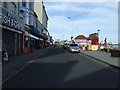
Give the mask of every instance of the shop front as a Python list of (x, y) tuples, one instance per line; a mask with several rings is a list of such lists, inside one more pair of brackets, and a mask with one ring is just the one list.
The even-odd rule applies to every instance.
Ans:
[(47, 44), (48, 36), (44, 33), (42, 34), (44, 35), (43, 44), (44, 48), (46, 48)]
[(43, 46), (43, 41), (44, 37), (43, 33), (40, 33), (34, 26), (30, 25), (29, 27), (31, 28), (30, 32), (31, 36), (30, 34), (31, 40), (32, 45), (33, 43), (33, 48), (35, 49), (44, 47)]
[(10, 13), (6, 10), (2, 9), (2, 14), (0, 14), (0, 18), (1, 20), (0, 25), (2, 29), (2, 43), (4, 43), (8, 54), (10, 56), (15, 55), (20, 53), (20, 37), (24, 29), (23, 25), (24, 23), (15, 15), (11, 13)]
[(25, 27), (24, 38), (24, 44), (23, 42), (24, 47), (23, 50), (24, 48), (24, 53), (27, 53), (31, 51), (30, 48), (30, 28), (29, 27)]

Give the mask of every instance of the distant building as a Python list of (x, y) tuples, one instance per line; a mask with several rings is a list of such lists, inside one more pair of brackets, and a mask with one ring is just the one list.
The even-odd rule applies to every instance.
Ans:
[[(49, 43), (50, 39), (50, 34), (47, 29), (48, 21), (48, 17), (46, 12), (45, 7), (42, 0), (39, 2), (38, 2), (35, 0), (34, 5), (34, 10), (36, 13), (38, 17), (38, 22), (42, 24), (41, 27), (41, 32), (42, 32), (44, 36), (43, 43), (44, 41), (44, 45), (46, 45), (46, 43)], [(38, 26), (38, 28), (39, 28), (39, 27)]]
[(47, 26), (48, 24), (48, 17), (46, 12), (45, 7), (43, 4), (43, 2), (39, 2), (35, 1), (34, 4), (34, 10), (36, 13), (38, 17), (38, 19), (42, 25), (42, 32), (46, 34), (47, 36), (48, 34)]
[(99, 40), (98, 33), (93, 33), (89, 35), (88, 39), (91, 40), (91, 44), (96, 45), (100, 44), (99, 43)]
[(77, 43), (82, 44), (86, 44), (87, 40), (87, 38), (83, 35), (79, 35), (73, 40)]

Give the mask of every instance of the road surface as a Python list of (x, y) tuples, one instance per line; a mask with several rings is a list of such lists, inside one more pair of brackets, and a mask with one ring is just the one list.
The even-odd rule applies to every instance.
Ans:
[(11, 76), (8, 77), (10, 78), (4, 81), (3, 82), (3, 88), (118, 88), (118, 75), (119, 77), (117, 70), (113, 69), (107, 65), (103, 64), (98, 61), (97, 63), (97, 61), (79, 53), (70, 53), (64, 50), (63, 49), (62, 47), (58, 46), (57, 47), (53, 47), (48, 50), (44, 55), (39, 58), (35, 60), (30, 60), (32, 61), (28, 62), (28, 65), (18, 71), (18, 72)]

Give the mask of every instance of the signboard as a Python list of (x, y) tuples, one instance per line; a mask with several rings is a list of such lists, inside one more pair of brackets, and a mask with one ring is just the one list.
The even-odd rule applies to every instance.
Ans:
[(52, 36), (50, 36), (50, 40), (52, 40)]
[(29, 38), (30, 35), (31, 34), (26, 31), (25, 32), (25, 36), (28, 36)]
[[(24, 23), (20, 18), (13, 14), (2, 8), (2, 14), (0, 14), (0, 18), (1, 22), (0, 23), (3, 25), (8, 26), (15, 29), (20, 30), (22, 30), (23, 32), (24, 28)], [(0, 9), (1, 9), (1, 8), (0, 7)]]
[(87, 40), (85, 39), (74, 39), (75, 42), (87, 42)]

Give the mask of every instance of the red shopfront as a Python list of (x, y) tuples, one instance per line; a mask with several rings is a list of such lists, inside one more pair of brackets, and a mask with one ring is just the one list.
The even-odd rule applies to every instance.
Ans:
[(43, 35), (44, 35), (43, 44), (45, 48), (47, 46), (48, 34), (47, 36), (44, 32)]
[(90, 34), (88, 40), (91, 40), (91, 44), (94, 45), (98, 45), (99, 44), (99, 40), (98, 33), (92, 33), (94, 34)]
[(26, 53), (30, 52), (30, 28), (27, 26), (25, 26), (25, 31), (22, 33), (21, 38), (21, 45), (20, 49), (21, 53)]
[(90, 36), (91, 42), (91, 44), (96, 45), (100, 44), (99, 43), (98, 40), (98, 36), (92, 36), (91, 38)]

